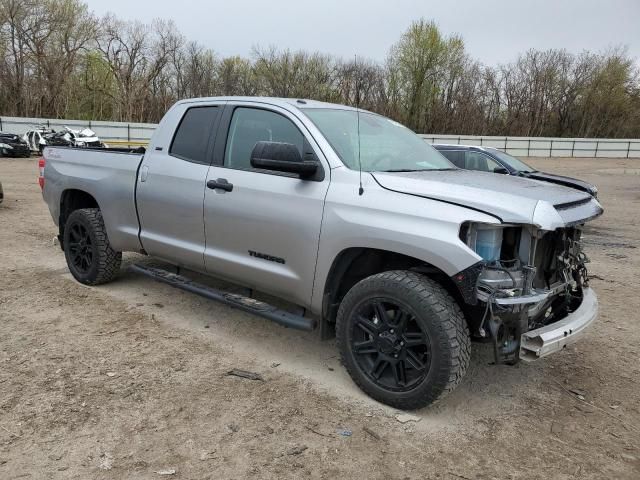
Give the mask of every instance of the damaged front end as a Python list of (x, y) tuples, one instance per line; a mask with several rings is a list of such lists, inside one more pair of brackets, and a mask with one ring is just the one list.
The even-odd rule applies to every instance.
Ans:
[(597, 301), (588, 286), (587, 257), (582, 250), (581, 241), (583, 225), (579, 223), (553, 230), (544, 230), (531, 225), (491, 225), (467, 223), (461, 227), (460, 238), (484, 260), (453, 277), (470, 308), (471, 322), (475, 336), (492, 339), (496, 363), (516, 364), (520, 359), (529, 361), (545, 356), (575, 341), (584, 328), (596, 317)]

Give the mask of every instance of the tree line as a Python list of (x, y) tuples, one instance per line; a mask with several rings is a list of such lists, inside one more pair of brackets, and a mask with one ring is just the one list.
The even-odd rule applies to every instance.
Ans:
[(142, 122), (157, 122), (175, 101), (182, 98), (225, 95), (256, 95), (305, 98), (355, 105), (389, 116), (419, 132), (488, 135), (596, 137), (640, 137), (640, 75), (636, 63), (623, 48), (575, 54), (562, 49), (529, 50), (510, 63), (493, 66), (484, 65), (468, 55), (462, 36), (443, 34), (435, 23), (424, 19), (413, 22), (390, 49), (383, 63), (360, 58), (346, 59), (320, 53), (255, 47), (248, 57), (222, 57), (213, 50), (186, 38), (171, 21), (157, 20), (150, 24), (120, 19), (113, 15), (97, 18), (81, 0), (0, 0), (0, 115), (13, 116)]

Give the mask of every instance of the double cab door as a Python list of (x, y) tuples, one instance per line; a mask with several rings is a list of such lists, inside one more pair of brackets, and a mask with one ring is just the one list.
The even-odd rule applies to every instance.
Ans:
[[(148, 254), (266, 292), (305, 306), (310, 303), (314, 278), (324, 203), (329, 183), (329, 170), (320, 150), (299, 119), (288, 110), (258, 102), (238, 102), (215, 105), (196, 105), (184, 108), (183, 115), (170, 146), (162, 151), (153, 150), (143, 162), (138, 181), (138, 208), (141, 225), (141, 241)], [(315, 158), (319, 163), (319, 172), (313, 179), (301, 180), (297, 175), (254, 169), (250, 163), (251, 152), (258, 141), (286, 142), (296, 145), (303, 156)], [(146, 165), (146, 179), (141, 178)]]

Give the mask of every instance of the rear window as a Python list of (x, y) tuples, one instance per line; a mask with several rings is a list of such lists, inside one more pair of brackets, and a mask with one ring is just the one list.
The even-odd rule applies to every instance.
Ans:
[(219, 112), (219, 107), (215, 106), (208, 106), (206, 107), (194, 107), (187, 110), (179, 125), (170, 148), (169, 154), (178, 158), (195, 163), (206, 164), (211, 163), (207, 157), (208, 143), (216, 120)]

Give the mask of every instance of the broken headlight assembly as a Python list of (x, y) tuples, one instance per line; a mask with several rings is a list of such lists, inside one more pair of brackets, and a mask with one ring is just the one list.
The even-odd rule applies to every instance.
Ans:
[(530, 269), (521, 260), (521, 249), (520, 245), (523, 234), (522, 226), (473, 223), (468, 222), (462, 225), (460, 232), (460, 238), (471, 249), (481, 257), (484, 267), (478, 276), (477, 291), (478, 299), (485, 302), (496, 295), (513, 297), (529, 293), (531, 280)]

